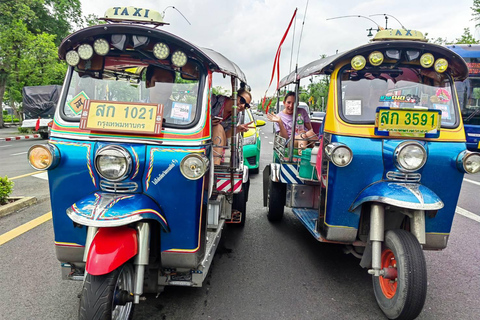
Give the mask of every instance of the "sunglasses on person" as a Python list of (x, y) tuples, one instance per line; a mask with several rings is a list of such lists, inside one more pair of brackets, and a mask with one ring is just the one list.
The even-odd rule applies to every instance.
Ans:
[(245, 106), (245, 108), (250, 108), (250, 105), (246, 102), (245, 97), (244, 99), (241, 95), (240, 98), (240, 104), (246, 105)]

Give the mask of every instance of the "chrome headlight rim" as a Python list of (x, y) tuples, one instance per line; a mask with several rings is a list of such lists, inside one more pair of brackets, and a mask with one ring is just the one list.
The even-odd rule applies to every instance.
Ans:
[(462, 166), (465, 173), (470, 174), (476, 174), (480, 172), (480, 171), (473, 172), (468, 170), (467, 167), (466, 162), (467, 164), (467, 160), (473, 156), (476, 157), (474, 156), (480, 157), (480, 153), (476, 152), (472, 152), (467, 150), (463, 155), (461, 158)]
[[(351, 149), (346, 145), (342, 143), (335, 142), (331, 143), (330, 143), (324, 148), (326, 156), (327, 156), (328, 160), (332, 162), (335, 166), (340, 167), (345, 167), (349, 165), (352, 161), (353, 159), (353, 153)], [(335, 152), (339, 150), (339, 149), (343, 149), (347, 150), (350, 155), (350, 160), (345, 163), (344, 164), (335, 162), (334, 157)]]
[[(395, 148), (394, 155), (394, 161), (396, 168), (402, 172), (405, 172), (409, 173), (411, 172), (415, 172), (421, 169), (425, 164), (427, 160), (428, 156), (425, 147), (420, 143), (416, 141), (405, 141), (401, 143)], [(419, 166), (415, 167), (417, 168), (410, 169), (403, 166), (402, 165), (399, 159), (400, 154), (409, 146), (414, 146), (418, 147), (422, 150), (423, 154), (422, 160)]]
[[(124, 180), (130, 175), (132, 168), (132, 164), (133, 160), (130, 154), (124, 147), (116, 145), (111, 145), (100, 148), (95, 155), (94, 164), (96, 171), (100, 177), (108, 181), (116, 182)], [(106, 177), (99, 166), (98, 162), (99, 158), (107, 152), (112, 150), (117, 151), (121, 153), (126, 160), (127, 164), (126, 168), (123, 173), (116, 178)]]
[[(191, 180), (197, 180), (205, 176), (205, 173), (208, 172), (209, 168), (209, 164), (210, 162), (206, 156), (202, 154), (194, 153), (190, 153), (183, 158), (180, 163), (180, 170), (182, 174), (186, 179)], [(200, 160), (203, 164), (205, 170), (203, 170), (202, 174), (196, 177), (191, 176), (186, 172), (184, 168), (185, 162), (192, 158), (196, 158)]]

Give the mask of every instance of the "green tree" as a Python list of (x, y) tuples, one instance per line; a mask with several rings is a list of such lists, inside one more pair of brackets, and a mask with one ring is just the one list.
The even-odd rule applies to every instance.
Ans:
[[(62, 84), (63, 76), (66, 66), (58, 60), (56, 48), (63, 38), (73, 30), (73, 26), (80, 26), (85, 22), (81, 15), (80, 0), (1, 0), (0, 5), (0, 57), (0, 115), (5, 95), (12, 106), (21, 101), (21, 89), (26, 85)], [(3, 127), (3, 120), (0, 116), (0, 128)]]
[(461, 37), (456, 39), (454, 44), (479, 44), (480, 42), (480, 41), (476, 40), (470, 31), (470, 29), (468, 28), (464, 28), (464, 32), (461, 36)]

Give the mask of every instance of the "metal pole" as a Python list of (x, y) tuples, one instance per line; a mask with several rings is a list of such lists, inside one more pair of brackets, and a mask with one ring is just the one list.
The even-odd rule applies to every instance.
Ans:
[[(298, 79), (295, 83), (295, 100), (293, 116), (292, 123), (292, 130), (290, 138), (289, 147), (289, 162), (293, 161), (294, 146), (294, 142), (296, 126), (297, 116), (298, 112), (299, 90), (299, 85), (300, 81)], [(298, 64), (295, 69), (295, 79), (297, 78)]]
[(232, 194), (233, 194), (234, 188), (234, 175), (233, 164), (236, 163), (236, 156), (235, 151), (236, 147), (235, 140), (236, 136), (237, 112), (237, 79), (232, 77), (233, 79), (232, 94), (234, 101), (232, 113), (232, 120), (231, 127), (232, 125), (231, 132), (232, 132), (231, 139), (231, 145), (230, 166), (230, 170), (231, 190)]

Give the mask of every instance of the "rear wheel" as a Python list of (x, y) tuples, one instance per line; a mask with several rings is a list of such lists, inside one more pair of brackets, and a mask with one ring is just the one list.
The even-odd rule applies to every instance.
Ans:
[(39, 133), (42, 139), (49, 139), (49, 133), (47, 132), (41, 132)]
[(134, 288), (134, 275), (133, 266), (128, 263), (105, 275), (96, 276), (87, 274), (82, 291), (79, 310), (79, 314), (78, 318), (82, 320), (89, 320), (93, 319), (98, 320), (114, 319), (123, 320), (131, 319), (133, 315), (133, 310), (134, 306), (132, 300), (132, 295)]
[(239, 193), (233, 195), (232, 214), (240, 214), (240, 222), (234, 224), (242, 227), (245, 225), (246, 217), (246, 209), (248, 198), (249, 184), (249, 180), (248, 182), (243, 184), (242, 187), (242, 191)]
[(426, 298), (427, 286), (427, 273), (425, 260), (422, 249), (418, 241), (414, 235), (404, 230), (391, 230), (386, 232), (381, 259), (381, 268), (390, 270), (385, 276), (373, 277), (373, 286), (376, 299), (379, 306), (389, 319), (413, 319), (417, 317), (422, 310)]
[(270, 178), (269, 183), (268, 206), (268, 210), (267, 217), (269, 221), (281, 221), (283, 217), (284, 211), (286, 192), (286, 184), (279, 182), (273, 182)]

